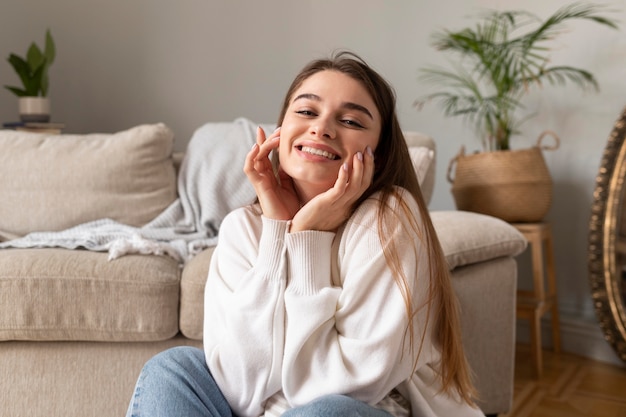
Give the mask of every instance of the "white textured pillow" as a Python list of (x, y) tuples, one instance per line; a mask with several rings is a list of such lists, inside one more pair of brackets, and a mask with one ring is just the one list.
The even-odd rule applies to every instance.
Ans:
[(434, 187), (435, 177), (436, 144), (432, 137), (420, 132), (404, 130), (403, 134), (407, 144), (414, 168), (417, 174), (425, 203), (428, 205), (431, 199)]
[(435, 173), (435, 151), (425, 146), (409, 146), (409, 153), (421, 188), (422, 194), (426, 204), (428, 205), (431, 199), (434, 187)]

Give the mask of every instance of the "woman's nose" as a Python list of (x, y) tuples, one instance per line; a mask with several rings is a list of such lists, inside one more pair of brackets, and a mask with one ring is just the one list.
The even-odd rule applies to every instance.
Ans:
[(335, 130), (331, 122), (323, 119), (316, 119), (311, 125), (310, 129), (310, 133), (314, 135), (322, 138), (331, 139), (335, 139)]

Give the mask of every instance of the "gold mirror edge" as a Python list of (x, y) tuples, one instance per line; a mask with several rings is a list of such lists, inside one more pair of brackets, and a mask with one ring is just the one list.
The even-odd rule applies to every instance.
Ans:
[(624, 188), (624, 177), (626, 173), (626, 107), (620, 117), (615, 123), (604, 150), (596, 181), (589, 228), (589, 240), (588, 259), (591, 293), (595, 311), (606, 340), (613, 348), (622, 361), (626, 362), (626, 317), (624, 305), (625, 301), (618, 290), (616, 267), (616, 247), (615, 240), (618, 222), (618, 212), (621, 206), (622, 193), (626, 192)]

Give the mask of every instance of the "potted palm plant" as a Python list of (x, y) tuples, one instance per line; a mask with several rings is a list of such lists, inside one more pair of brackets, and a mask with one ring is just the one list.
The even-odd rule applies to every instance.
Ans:
[(24, 58), (12, 53), (8, 58), (8, 61), (11, 65), (19, 77), (22, 83), (22, 87), (4, 86), (19, 98), (19, 105), (20, 117), (23, 122), (48, 122), (50, 117), (50, 103), (48, 95), (49, 83), (48, 71), (55, 58), (56, 53), (55, 46), (50, 30), (46, 31), (45, 46), (43, 51), (33, 42), (30, 46)]
[(548, 211), (551, 201), (552, 182), (541, 151), (543, 138), (552, 133), (558, 148), (559, 139), (552, 131), (545, 131), (538, 140), (537, 146), (529, 149), (511, 151), (511, 136), (520, 133), (520, 126), (526, 119), (519, 119), (519, 110), (523, 107), (522, 98), (533, 89), (545, 84), (560, 85), (573, 84), (584, 89), (598, 89), (597, 80), (589, 71), (575, 67), (552, 64), (547, 43), (562, 33), (566, 22), (574, 20), (584, 20), (617, 29), (617, 22), (601, 14), (606, 11), (602, 6), (582, 3), (574, 3), (562, 7), (544, 21), (527, 11), (493, 11), (485, 13), (476, 25), (457, 31), (444, 30), (433, 33), (433, 45), (436, 49), (453, 54), (458, 60), (451, 69), (439, 67), (428, 67), (421, 70), (420, 80), (440, 88), (416, 102), (419, 107), (430, 101), (438, 103), (447, 117), (461, 117), (473, 126), (482, 142), (483, 152), (466, 155), (463, 148), (450, 164), (448, 175), (456, 205), (459, 209), (485, 213), (513, 222), (539, 222)]

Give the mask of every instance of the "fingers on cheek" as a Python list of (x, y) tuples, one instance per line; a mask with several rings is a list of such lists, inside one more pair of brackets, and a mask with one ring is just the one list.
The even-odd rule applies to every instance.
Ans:
[(349, 163), (344, 162), (340, 170), (339, 177), (343, 179), (344, 181), (341, 182), (347, 182), (348, 178), (349, 180), (350, 172), (350, 168), (348, 164)]
[(364, 156), (362, 152), (357, 152), (353, 159), (353, 166), (352, 179), (355, 184), (361, 184), (363, 178), (364, 172), (365, 167)]
[(270, 146), (272, 149), (277, 148), (279, 147), (280, 143), (280, 136), (277, 136), (273, 138), (268, 142), (270, 142)]
[(259, 158), (268, 158), (272, 150), (278, 148), (279, 144), (279, 137), (276, 137), (266, 141), (261, 145), (257, 148), (259, 148), (258, 155)]
[(255, 159), (256, 153), (255, 148), (252, 148), (250, 152), (247, 155), (244, 164), (244, 171), (253, 167)]
[(247, 158), (249, 160), (253, 160), (257, 155), (259, 151), (259, 145), (255, 143), (248, 153)]
[(353, 165), (356, 166), (362, 165), (364, 157), (362, 152), (357, 152), (353, 157)]
[(259, 145), (262, 144), (265, 140), (265, 133), (263, 129), (259, 126), (258, 128), (257, 126), (257, 137), (256, 137), (258, 146)]
[(347, 163), (344, 163), (339, 170), (338, 176), (334, 186), (335, 189), (339, 189), (344, 190), (347, 186), (349, 182), (350, 178), (349, 171), (350, 169)]
[(368, 184), (367, 185), (369, 186), (373, 180), (373, 178), (375, 170), (375, 166), (373, 154), (370, 149), (366, 157), (364, 164), (364, 176)]

